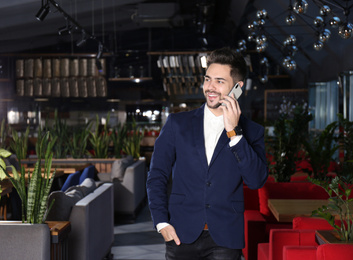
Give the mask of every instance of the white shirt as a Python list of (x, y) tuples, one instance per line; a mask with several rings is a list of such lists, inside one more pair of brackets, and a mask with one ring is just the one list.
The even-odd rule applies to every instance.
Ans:
[[(209, 106), (205, 105), (204, 114), (204, 126), (205, 150), (208, 164), (209, 164), (211, 160), (216, 146), (220, 136), (222, 133), (224, 129), (223, 115), (219, 116), (218, 117), (214, 115), (208, 107)], [(243, 135), (238, 135), (240, 136), (235, 136), (235, 138), (229, 142), (229, 146), (233, 146), (237, 144), (241, 139)], [(162, 222), (164, 223), (158, 223), (156, 226), (158, 232), (165, 227), (169, 225), (169, 223), (168, 223)]]

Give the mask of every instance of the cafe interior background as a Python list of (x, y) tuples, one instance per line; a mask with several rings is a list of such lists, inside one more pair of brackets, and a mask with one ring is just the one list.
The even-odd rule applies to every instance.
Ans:
[(326, 125), (337, 119), (337, 113), (342, 113), (344, 117), (353, 120), (352, 107), (353, 44), (352, 35), (353, 26), (352, 1), (346, 0), (189, 0), (160, 1), (122, 0), (18, 0), (0, 2), (0, 119), (5, 119), (8, 125), (20, 131), (29, 126), (34, 136), (38, 127), (54, 117), (54, 110), (70, 125), (84, 124), (98, 116), (103, 120), (110, 112), (110, 124), (134, 121), (147, 131), (159, 130), (169, 113), (189, 110), (197, 107), (204, 102), (202, 87), (204, 71), (204, 59), (210, 51), (225, 46), (229, 46), (245, 55), (249, 71), (244, 93), (239, 100), (244, 115), (269, 127), (287, 104), (308, 106), (315, 119), (310, 124), (310, 129), (324, 129)]

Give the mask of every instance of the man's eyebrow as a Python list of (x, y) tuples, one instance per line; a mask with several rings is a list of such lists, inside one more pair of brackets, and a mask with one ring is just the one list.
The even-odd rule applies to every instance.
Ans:
[[(218, 80), (228, 81), (224, 78), (218, 77), (217, 77), (213, 79)], [(204, 78), (212, 78), (210, 76), (206, 75), (204, 75)]]

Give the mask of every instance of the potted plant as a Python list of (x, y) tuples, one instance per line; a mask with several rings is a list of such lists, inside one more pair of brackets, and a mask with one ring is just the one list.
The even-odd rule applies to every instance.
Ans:
[[(38, 159), (32, 173), (28, 172), (26, 177), (25, 167), (21, 166), (20, 174), (13, 165), (7, 166), (6, 165), (3, 159), (8, 157), (12, 154), (8, 151), (0, 148), (0, 176), (7, 176), (18, 193), (21, 199), (22, 215), (22, 223), (32, 223), (30, 224), (38, 223), (40, 224), (45, 222), (46, 216), (51, 206), (47, 207), (47, 200), (53, 181), (56, 172), (51, 172), (51, 166), (53, 154), (52, 150), (57, 138), (51, 139), (48, 131), (38, 145), (37, 153)], [(41, 160), (44, 153), (44, 165), (41, 164)], [(12, 174), (8, 173), (7, 168), (11, 168)], [(21, 160), (19, 156), (19, 165)]]
[(110, 113), (108, 113), (106, 122), (103, 126), (102, 129), (100, 128), (99, 117), (100, 116), (96, 115), (96, 122), (95, 131), (91, 131), (90, 134), (89, 140), (94, 152), (95, 153), (91, 153), (92, 156), (96, 158), (108, 158), (108, 149), (110, 142), (110, 138), (108, 126), (110, 118)]
[(127, 128), (127, 135), (125, 139), (124, 140), (123, 147), (123, 151), (126, 155), (130, 155), (137, 160), (140, 156), (140, 144), (143, 137), (143, 136), (135, 121), (133, 121), (131, 125), (131, 128)]
[(310, 176), (316, 179), (325, 180), (329, 178), (328, 174), (328, 170), (332, 161), (333, 157), (339, 146), (336, 142), (335, 130), (336, 131), (338, 125), (336, 121), (326, 126), (327, 127), (320, 133), (316, 133), (308, 140), (304, 140), (303, 143), (308, 156), (309, 163), (311, 166), (311, 170), (308, 172)]
[[(353, 199), (351, 195), (353, 186), (353, 179), (342, 176), (336, 176), (330, 183), (328, 181), (310, 178), (311, 182), (315, 184), (324, 188), (329, 195), (329, 202), (327, 206), (323, 206), (318, 209), (313, 211), (312, 216), (326, 219), (331, 226), (333, 227), (335, 232), (338, 236), (339, 240), (346, 242), (353, 242)], [(335, 216), (338, 216), (339, 223), (337, 223)]]
[(269, 164), (270, 172), (277, 182), (289, 182), (291, 177), (296, 172), (296, 165), (295, 163), (298, 159), (299, 152), (302, 148), (302, 144), (308, 133), (308, 123), (313, 119), (312, 115), (308, 113), (307, 105), (301, 106), (292, 106), (290, 102), (285, 104), (286, 109), (282, 109), (281, 114), (274, 124), (274, 136), (269, 140), (267, 152), (270, 159)]

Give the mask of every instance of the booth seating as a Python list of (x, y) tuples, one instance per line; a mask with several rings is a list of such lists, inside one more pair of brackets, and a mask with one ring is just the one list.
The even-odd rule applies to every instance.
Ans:
[(110, 251), (114, 240), (114, 215), (113, 192), (113, 184), (105, 183), (97, 187), (95, 181), (90, 178), (86, 178), (81, 185), (72, 186), (64, 192), (60, 191), (55, 191), (50, 194), (48, 204), (55, 200), (47, 218), (48, 221), (70, 221), (71, 226), (71, 230), (68, 237), (69, 253), (69, 259), (82, 260), (90, 260), (103, 259), (110, 255)]
[[(293, 229), (271, 229), (270, 232), (269, 243), (262, 243), (258, 244), (258, 253), (257, 260), (284, 260), (284, 254), (291, 259), (316, 259), (316, 251), (319, 246), (316, 241), (316, 230), (332, 230), (333, 228), (325, 219), (306, 217), (297, 217), (293, 219)], [(286, 247), (288, 251), (284, 252)], [(338, 226), (341, 223), (337, 222)], [(338, 257), (337, 259), (342, 259)]]
[(118, 159), (113, 163), (111, 172), (105, 173), (98, 173), (98, 177), (101, 182), (108, 183), (112, 183), (114, 187), (114, 207), (115, 215), (126, 218), (130, 221), (134, 221), (137, 213), (142, 207), (144, 205), (146, 197), (146, 164), (145, 160), (135, 160), (130, 156), (120, 159)]
[(328, 199), (329, 196), (323, 188), (309, 182), (292, 182), (282, 183), (274, 182), (270, 177), (263, 187), (258, 190), (252, 190), (245, 186), (244, 189), (244, 198), (245, 208), (244, 217), (245, 239), (245, 247), (243, 250), (243, 254), (246, 260), (257, 260), (257, 245), (260, 243), (264, 243), (269, 241), (269, 233), (271, 229), (292, 229), (292, 223), (278, 222), (273, 215), (268, 207), (268, 199)]

